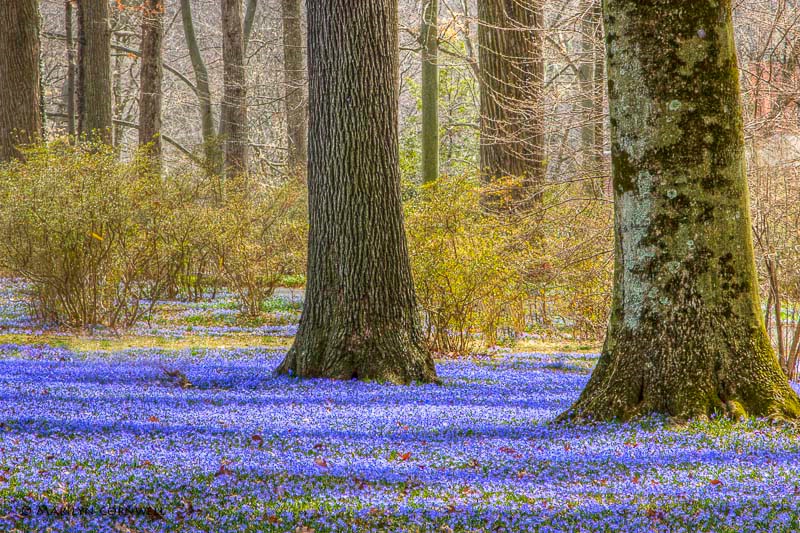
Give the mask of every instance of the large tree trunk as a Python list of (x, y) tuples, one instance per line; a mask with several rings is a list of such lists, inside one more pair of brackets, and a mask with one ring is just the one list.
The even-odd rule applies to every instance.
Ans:
[(282, 0), (283, 43), (284, 61), (284, 91), (287, 127), (288, 155), (287, 163), (289, 172), (298, 175), (301, 179), (305, 178), (307, 163), (307, 112), (305, 55), (303, 39), (302, 8), (302, 0)]
[(309, 132), (309, 193), (310, 223), (307, 297), (295, 342), (278, 371), (305, 377), (352, 378), (382, 380), (400, 383), (435, 380), (435, 371), (431, 355), (424, 346), (419, 323), (403, 225), (398, 155), (399, 59), (396, 0), (375, 0), (350, 3), (339, 0), (308, 0), (308, 24), (310, 127)]
[(737, 417), (747, 414), (794, 418), (800, 415), (800, 403), (780, 368), (762, 322), (752, 242), (736, 52), (734, 45), (730, 0), (694, 2), (689, 10), (684, 0), (645, 2), (638, 0), (607, 0), (604, 10), (607, 39), (615, 210), (616, 258), (612, 314), (602, 356), (585, 390), (566, 417), (618, 419), (655, 412), (685, 418), (724, 413)]
[(438, 17), (439, 9), (438, 0), (423, 0), (422, 22), (420, 36), (422, 64), (422, 133), (421, 162), (423, 182), (429, 183), (438, 179), (440, 166), (439, 155), (439, 88), (438, 47)]
[(12, 2), (0, 2), (0, 162), (9, 160), (20, 155), (16, 148), (18, 144), (30, 143), (40, 138), (42, 131), (42, 119), (40, 105), (40, 45), (39, 28), (40, 24), (38, 4), (38, 0), (16, 0)]
[(77, 92), (78, 106), (78, 130), (80, 135), (88, 139), (100, 141), (110, 145), (112, 141), (113, 116), (112, 107), (111, 59), (110, 55), (111, 35), (109, 24), (109, 0), (77, 0), (78, 29), (78, 88)]
[(216, 129), (212, 107), (210, 86), (208, 73), (195, 32), (194, 23), (191, 8), (191, 0), (181, 0), (181, 13), (185, 39), (195, 77), (204, 151), (205, 164), (209, 172), (217, 174), (221, 173), (222, 159), (216, 139)]
[(247, 150), (248, 144), (247, 121), (246, 76), (244, 61), (244, 46), (242, 8), (241, 0), (221, 0), (223, 39), (224, 92), (221, 109), (221, 131), (224, 131), (225, 155), (225, 172), (230, 177), (239, 175), (247, 171)]
[(543, 97), (544, 77), (543, 38), (543, 15), (541, 1), (537, 0), (528, 3), (517, 0), (478, 0), (478, 28), (481, 93), (481, 141), (480, 148), (481, 170), (484, 179), (490, 182), (500, 178), (517, 177), (520, 182), (513, 195), (518, 209), (525, 209), (538, 194), (546, 176)]
[(162, 0), (146, 0), (143, 4), (142, 37), (139, 108), (140, 112), (139, 129), (139, 142), (140, 146), (150, 145), (149, 155), (153, 158), (156, 168), (160, 167), (162, 144), (161, 138), (162, 84), (163, 75), (162, 60), (163, 25), (164, 6)]

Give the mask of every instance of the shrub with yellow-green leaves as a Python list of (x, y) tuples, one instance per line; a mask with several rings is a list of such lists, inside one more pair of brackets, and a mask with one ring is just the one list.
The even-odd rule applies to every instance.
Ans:
[(434, 183), (415, 188), (410, 199), (406, 203), (406, 222), (411, 260), (418, 299), (423, 312), (424, 329), (432, 349), (440, 353), (464, 353), (475, 349), (480, 342), (478, 334), (485, 333), (490, 344), (499, 328), (506, 324), (510, 316), (508, 309), (517, 296), (517, 273), (507, 253), (507, 247), (514, 230), (484, 212), (480, 207), (481, 187), (474, 179), (463, 177), (444, 177)]
[(413, 273), (425, 332), (432, 350), (441, 353), (465, 353), (526, 335), (596, 339), (602, 334), (610, 303), (611, 263), (610, 206), (602, 201), (582, 200), (579, 192), (566, 185), (546, 189), (540, 200), (524, 212), (485, 208), (485, 199), (494, 194), (472, 176), (442, 177), (432, 185), (411, 186), (406, 203), (406, 222)]
[(538, 292), (536, 317), (528, 317), (543, 336), (595, 341), (601, 339), (605, 332), (611, 301), (613, 273), (613, 204), (603, 199), (587, 198), (580, 185), (562, 184), (551, 188), (544, 197), (538, 224), (541, 234), (547, 237), (542, 240), (542, 267), (535, 285)]
[(120, 162), (112, 147), (91, 144), (75, 147), (63, 140), (26, 149), (23, 160), (0, 165), (0, 260), (4, 269), (31, 283), (34, 310), (40, 319), (76, 328), (86, 328), (101, 324), (113, 328), (129, 326), (147, 310), (147, 302), (159, 297), (163, 292), (168, 268), (166, 251), (161, 234), (169, 219), (162, 207), (164, 190), (159, 176), (151, 173), (145, 161)]
[(268, 185), (258, 180), (229, 180), (188, 172), (160, 175), (143, 156), (122, 162), (112, 147), (90, 144), (74, 146), (64, 140), (25, 149), (24, 159), (0, 167), (0, 269), (29, 282), (34, 312), (43, 321), (82, 330), (100, 325), (116, 329), (127, 328), (152, 309), (152, 305), (162, 296), (198, 299), (207, 295), (207, 288), (225, 284), (238, 298), (245, 315), (255, 316), (283, 275), (304, 273), (306, 218), (304, 187), (292, 181)]
[(304, 272), (306, 252), (307, 224), (305, 193), (304, 187), (295, 181), (290, 181), (269, 185), (240, 178), (235, 180), (226, 180), (222, 186), (222, 200), (214, 211), (209, 229), (213, 252), (223, 281), (237, 296), (243, 313), (250, 318), (260, 314), (262, 303), (273, 294), (275, 288), (284, 277)]

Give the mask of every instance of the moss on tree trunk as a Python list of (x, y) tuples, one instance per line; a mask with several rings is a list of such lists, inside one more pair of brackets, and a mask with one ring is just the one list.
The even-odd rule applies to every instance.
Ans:
[(404, 383), (435, 380), (433, 359), (424, 346), (419, 325), (403, 224), (398, 157), (399, 56), (396, 0), (376, 0), (352, 3), (339, 0), (309, 0), (307, 4), (308, 21), (309, 95), (309, 203), (310, 219), (308, 280), (305, 305), (295, 342), (278, 371), (304, 377), (357, 378)]
[(619, 419), (655, 412), (683, 418), (719, 413), (796, 418), (800, 413), (800, 403), (779, 366), (761, 318), (751, 233), (738, 72), (729, 0), (703, 0), (689, 4), (682, 0), (607, 0), (604, 6), (607, 46), (615, 208), (616, 258), (612, 314), (601, 359), (581, 397), (565, 417)]
[(209, 173), (218, 175), (222, 173), (222, 155), (217, 144), (216, 129), (212, 107), (210, 86), (208, 73), (196, 35), (191, 7), (191, 0), (180, 0), (180, 5), (183, 29), (188, 51), (196, 81), (196, 90), (203, 142), (205, 164)]

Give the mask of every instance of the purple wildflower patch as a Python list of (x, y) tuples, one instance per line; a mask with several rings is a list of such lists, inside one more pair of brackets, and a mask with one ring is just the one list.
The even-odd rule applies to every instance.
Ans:
[(443, 385), (400, 387), (373, 383), (296, 380), (271, 374), (283, 354), (252, 349), (167, 351), (143, 348), (110, 353), (74, 353), (64, 348), (0, 346), (0, 531), (356, 531), (796, 531), (800, 526), (796, 510), (800, 496), (800, 441), (797, 428), (755, 420), (735, 425), (723, 419), (677, 426), (656, 418), (628, 424), (570, 426), (547, 423), (573, 402), (586, 380), (593, 356), (519, 354), (439, 364)]

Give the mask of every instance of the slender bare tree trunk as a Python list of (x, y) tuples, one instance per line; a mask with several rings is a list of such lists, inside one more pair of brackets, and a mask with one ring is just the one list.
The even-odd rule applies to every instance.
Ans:
[(543, 91), (544, 87), (543, 16), (541, 1), (523, 2), (516, 0), (478, 0), (479, 27), (478, 31), (481, 92), (481, 170), (485, 180), (490, 182), (500, 178), (517, 178), (521, 181), (513, 194), (516, 209), (525, 210), (538, 195), (546, 175)]
[(790, 370), (788, 367), (788, 359), (785, 352), (784, 333), (782, 316), (783, 298), (780, 288), (780, 284), (778, 276), (778, 267), (772, 257), (766, 257), (765, 261), (771, 295), (771, 299), (773, 307), (772, 310), (774, 314), (777, 343), (777, 357), (788, 377)]
[(140, 87), (139, 109), (140, 113), (139, 126), (139, 146), (150, 146), (149, 154), (153, 159), (155, 168), (160, 169), (162, 148), (161, 131), (162, 97), (162, 81), (163, 77), (162, 56), (164, 6), (163, 0), (145, 0), (143, 5)]
[(731, 0), (693, 3), (689, 10), (684, 0), (665, 0), (643, 3), (638, 0), (606, 0), (604, 7), (608, 67), (615, 208), (615, 273), (612, 312), (602, 356), (582, 395), (565, 417), (619, 419), (656, 412), (681, 418), (700, 417), (717, 412), (736, 417), (747, 415), (795, 418), (800, 414), (800, 402), (780, 367), (762, 320), (753, 247), (745, 162), (738, 68), (733, 33)]
[(11, 2), (0, 2), (0, 162), (7, 161), (20, 155), (16, 146), (38, 140), (42, 133), (42, 118), (40, 104), (40, 21), (38, 0), (16, 0)]
[(108, 0), (77, 0), (78, 30), (78, 85), (77, 89), (78, 111), (78, 131), (80, 135), (92, 140), (102, 141), (107, 144), (112, 144), (113, 113), (112, 104), (111, 57), (110, 58), (111, 34), (109, 23), (110, 12)]
[(597, 198), (603, 197), (605, 188), (602, 178), (604, 174), (603, 147), (604, 142), (603, 127), (603, 97), (604, 59), (602, 27), (602, 11), (601, 0), (583, 0), (581, 6), (582, 11), (581, 28), (582, 57), (579, 69), (579, 79), (583, 96), (581, 104), (582, 118), (581, 134), (582, 156), (582, 166), (587, 175), (587, 192)]
[(247, 50), (251, 37), (258, 5), (258, 0), (247, 0), (246, 8), (243, 25), (244, 27), (244, 49)]
[(789, 371), (788, 376), (791, 381), (796, 381), (798, 376), (798, 358), (800, 358), (800, 321), (793, 327), (793, 339), (788, 354), (789, 360), (788, 367)]
[(398, 125), (399, 91), (399, 64), (397, 0), (346, 1), (342, 0), (308, 0), (309, 99), (310, 105), (309, 151), (309, 195), (310, 225), (307, 297), (295, 342), (278, 371), (298, 376), (382, 380), (400, 383), (435, 380), (433, 359), (425, 347), (419, 324), (403, 222), (400, 189)]
[(229, 177), (239, 175), (247, 171), (247, 152), (248, 144), (247, 121), (246, 76), (244, 61), (244, 46), (242, 8), (241, 0), (221, 0), (223, 39), (224, 92), (221, 109), (221, 132), (224, 132), (225, 154), (225, 172)]
[(440, 164), (439, 155), (439, 81), (438, 52), (438, 19), (439, 7), (438, 0), (423, 0), (422, 22), (420, 36), (422, 48), (422, 137), (421, 162), (423, 182), (428, 183), (438, 180)]
[(75, 109), (76, 99), (76, 75), (75, 52), (73, 25), (73, 0), (65, 0), (65, 28), (66, 40), (67, 62), (67, 71), (66, 108), (68, 132), (71, 139), (77, 134), (76, 125)]
[(180, 0), (183, 29), (195, 78), (201, 126), (201, 130), (204, 148), (205, 163), (210, 173), (221, 174), (222, 160), (216, 137), (216, 129), (212, 107), (211, 94), (208, 72), (196, 36), (191, 8), (191, 0)]
[(282, 0), (283, 43), (284, 61), (284, 91), (287, 127), (288, 153), (287, 163), (289, 172), (298, 175), (301, 179), (305, 179), (307, 163), (307, 137), (308, 127), (306, 85), (305, 49), (303, 39), (302, 8), (302, 0)]

